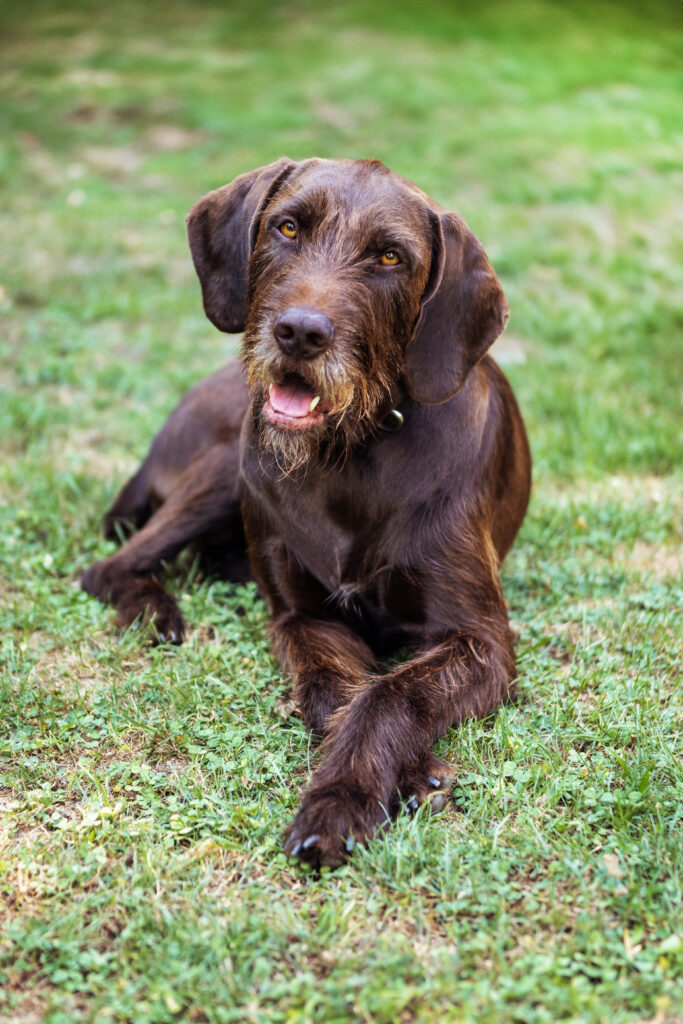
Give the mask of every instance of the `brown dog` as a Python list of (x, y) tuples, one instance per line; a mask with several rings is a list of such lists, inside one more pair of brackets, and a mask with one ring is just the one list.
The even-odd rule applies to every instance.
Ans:
[[(180, 612), (157, 578), (163, 564), (191, 542), (216, 569), (231, 578), (246, 579), (245, 538), (251, 569), (270, 611), (274, 647), (308, 726), (325, 734), (326, 757), (315, 773), (286, 840), (287, 851), (317, 864), (337, 864), (356, 842), (366, 840), (404, 801), (414, 808), (425, 799), (442, 806), (454, 773), (429, 748), (453, 724), (488, 713), (508, 695), (515, 671), (512, 641), (497, 569), (524, 517), (530, 488), (530, 459), (525, 431), (513, 394), (501, 371), (485, 353), (507, 322), (505, 296), (480, 243), (457, 214), (444, 211), (413, 184), (374, 161), (308, 160), (297, 164), (283, 158), (205, 196), (188, 215), (189, 240), (209, 319), (227, 333), (244, 330), (243, 365), (224, 368), (188, 393), (158, 435), (144, 464), (118, 497), (106, 520), (108, 534), (140, 528), (117, 553), (87, 570), (82, 581), (87, 591), (115, 603), (121, 624), (150, 619), (162, 640), (181, 641), (184, 629)], [(414, 649), (413, 659), (378, 675), (376, 657), (401, 643)]]

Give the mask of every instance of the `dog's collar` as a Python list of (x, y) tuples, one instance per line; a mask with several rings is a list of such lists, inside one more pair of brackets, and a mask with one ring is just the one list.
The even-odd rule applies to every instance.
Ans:
[(387, 413), (379, 424), (379, 429), (384, 432), (391, 433), (396, 432), (401, 429), (404, 423), (404, 416), (396, 407)]
[(404, 402), (406, 398), (406, 394), (403, 386), (399, 383), (395, 383), (386, 399), (384, 410), (380, 409), (380, 414), (378, 428), (382, 433), (395, 433), (403, 427), (404, 423), (404, 415), (399, 408)]

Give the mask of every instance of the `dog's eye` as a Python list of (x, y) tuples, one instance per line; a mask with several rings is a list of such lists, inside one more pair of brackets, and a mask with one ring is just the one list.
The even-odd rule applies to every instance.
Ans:
[(286, 220), (278, 226), (278, 229), (282, 235), (289, 239), (294, 239), (297, 235), (297, 229), (295, 223), (291, 220)]
[(380, 260), (384, 266), (396, 266), (401, 262), (398, 254), (394, 249), (389, 249), (382, 253)]

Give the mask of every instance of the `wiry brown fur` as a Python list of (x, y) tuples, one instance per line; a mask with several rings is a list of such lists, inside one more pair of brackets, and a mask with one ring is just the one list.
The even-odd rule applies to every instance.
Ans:
[[(508, 695), (515, 673), (512, 640), (497, 570), (524, 517), (530, 486), (529, 449), (517, 405), (505, 378), (485, 352), (508, 319), (504, 294), (480, 244), (458, 215), (444, 211), (415, 186), (374, 161), (281, 161), (241, 177), (201, 200), (189, 214), (188, 233), (208, 317), (223, 330), (245, 330), (241, 366), (229, 366), (190, 391), (156, 439), (140, 471), (124, 488), (107, 518), (107, 531), (139, 529), (117, 553), (85, 572), (84, 588), (115, 603), (123, 626), (141, 618), (152, 623), (159, 638), (180, 642), (184, 630), (180, 611), (158, 580), (163, 563), (192, 542), (211, 566), (231, 578), (245, 578), (244, 550), (269, 609), (274, 650), (294, 684), (294, 696), (309, 727), (324, 735), (324, 755), (287, 836), (285, 849), (316, 864), (338, 864), (356, 842), (365, 840), (404, 804), (443, 806), (454, 774), (429, 748), (450, 725), (487, 714)], [(295, 374), (319, 397), (322, 414), (301, 430), (278, 424), (264, 412), (269, 385), (281, 386)], [(320, 351), (281, 344), (276, 324), (283, 311), (302, 308), (324, 318), (334, 332)], [(398, 644), (412, 648), (411, 659), (382, 673), (380, 658)], [(400, 265), (387, 268), (379, 258), (388, 249), (400, 252)], [(296, 241), (284, 237), (278, 226), (287, 219), (297, 223)], [(388, 431), (393, 408), (405, 418), (400, 431)]]

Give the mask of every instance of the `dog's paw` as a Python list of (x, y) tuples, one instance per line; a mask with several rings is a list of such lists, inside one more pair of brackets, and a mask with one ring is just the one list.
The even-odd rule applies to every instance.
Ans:
[(149, 634), (150, 639), (153, 644), (165, 643), (178, 645), (183, 643), (185, 636), (185, 627), (183, 618), (175, 599), (154, 579), (139, 580), (137, 586), (131, 589), (117, 604), (117, 625), (124, 629), (132, 627), (145, 629)]
[(355, 845), (367, 841), (377, 828), (389, 823), (387, 811), (376, 795), (363, 790), (356, 786), (342, 781), (312, 787), (305, 795), (300, 809), (286, 835), (285, 852), (290, 856), (306, 861), (315, 867), (327, 866), (338, 867), (352, 851)]
[(185, 629), (183, 618), (175, 599), (167, 593), (157, 578), (149, 574), (138, 574), (120, 566), (115, 557), (92, 564), (81, 576), (81, 586), (88, 593), (104, 601), (112, 601), (117, 611), (116, 625), (124, 629), (133, 627), (146, 629), (153, 644), (163, 643), (180, 644), (184, 641)]
[(87, 593), (105, 602), (110, 598), (113, 585), (113, 579), (110, 573), (108, 559), (96, 562), (83, 572), (80, 580), (82, 589)]
[(456, 776), (456, 770), (428, 750), (427, 751), (412, 763), (405, 765), (399, 777), (398, 792), (400, 801), (410, 812), (415, 813), (421, 804), (428, 803), (433, 813), (439, 812), (445, 807)]

